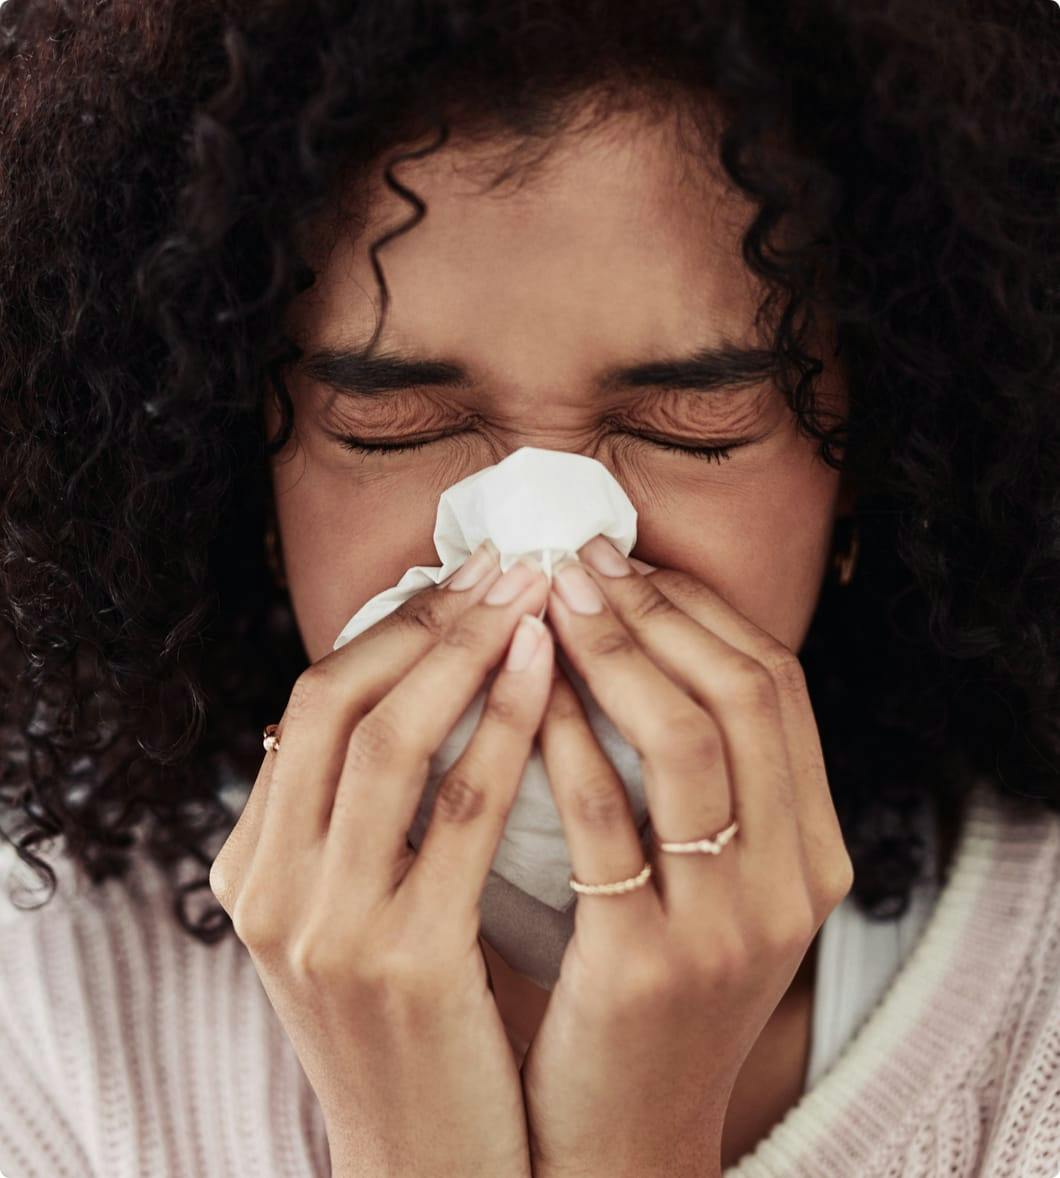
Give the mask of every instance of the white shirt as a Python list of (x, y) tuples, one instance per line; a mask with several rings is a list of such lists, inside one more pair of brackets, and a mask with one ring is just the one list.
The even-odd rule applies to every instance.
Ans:
[(919, 823), (926, 842), (924, 877), (912, 889), (909, 907), (903, 917), (884, 923), (873, 921), (858, 910), (850, 894), (828, 915), (819, 933), (812, 1018), (811, 1045), (804, 1089), (812, 1087), (862, 1026), (922, 933), (936, 902), (937, 831), (934, 813), (929, 805), (920, 809)]

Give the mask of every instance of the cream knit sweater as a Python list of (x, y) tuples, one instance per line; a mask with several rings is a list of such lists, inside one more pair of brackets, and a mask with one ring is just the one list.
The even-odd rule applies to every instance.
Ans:
[[(164, 879), (146, 862), (127, 884), (112, 881), (95, 890), (56, 859), (61, 891), (39, 912), (21, 912), (0, 895), (0, 1171), (8, 1178), (314, 1178), (329, 1174), (327, 1142), (319, 1106), (244, 948), (232, 935), (210, 948), (184, 934), (170, 915)], [(1060, 817), (1005, 799), (982, 785), (973, 793), (947, 878), (922, 934), (869, 1016), (833, 1062), (755, 1150), (726, 1171), (726, 1178), (1050, 1178), (1060, 1174)], [(7, 886), (32, 878), (19, 868)]]

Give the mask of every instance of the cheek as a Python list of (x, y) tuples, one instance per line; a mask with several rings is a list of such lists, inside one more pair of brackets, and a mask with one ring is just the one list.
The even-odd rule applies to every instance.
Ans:
[(774, 456), (767, 469), (750, 479), (733, 480), (731, 486), (693, 490), (667, 504), (665, 509), (641, 511), (637, 554), (652, 563), (680, 569), (706, 582), (750, 620), (796, 652), (801, 646), (811, 621), (828, 567), (840, 475), (794, 448), (787, 454)]
[(437, 557), (432, 540), (436, 504), (395, 480), (379, 480), (366, 486), (351, 486), (348, 471), (345, 477), (305, 466), (302, 475), (284, 487), (275, 473), (277, 518), (282, 538), (285, 572), (295, 617), (310, 663), (330, 652), (336, 635), (357, 609), (377, 593), (396, 583), (407, 568), (416, 564), (437, 565)]

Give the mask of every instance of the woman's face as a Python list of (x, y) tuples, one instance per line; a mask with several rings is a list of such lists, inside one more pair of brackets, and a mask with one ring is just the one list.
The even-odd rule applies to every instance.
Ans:
[[(288, 328), (306, 353), (287, 379), (295, 410), (294, 436), (271, 467), (279, 535), (294, 613), (311, 663), (329, 652), (341, 627), (368, 599), (396, 582), (409, 566), (439, 564), (432, 540), (438, 497), (447, 487), (524, 445), (574, 451), (600, 460), (622, 484), (638, 513), (637, 558), (694, 574), (794, 651), (802, 645), (827, 568), (834, 517), (852, 501), (838, 474), (819, 461), (760, 360), (745, 359), (743, 382), (645, 381), (669, 361), (682, 362), (723, 345), (752, 350), (758, 290), (739, 255), (739, 235), (751, 207), (697, 167), (666, 126), (622, 117), (561, 147), (523, 186), (484, 193), (475, 169), (482, 152), (453, 141), (436, 154), (397, 165), (394, 175), (427, 203), (425, 220), (378, 251), (391, 295), (380, 352), (434, 368), (417, 373), (359, 367), (351, 355), (372, 335), (378, 292), (367, 248), (373, 239), (409, 218), (412, 207), (384, 185), (379, 168), (369, 176), (363, 224), (335, 235), (323, 221), (315, 228), (317, 283), (292, 305)], [(847, 409), (845, 383), (827, 342), (817, 350), (825, 365), (819, 394), (840, 415)], [(342, 434), (369, 442), (428, 441), (409, 452), (355, 453), (341, 443)], [(706, 446), (743, 441), (722, 461), (665, 449), (657, 442)], [(274, 435), (280, 416), (267, 397), (265, 428)], [(640, 377), (617, 370), (650, 365)]]

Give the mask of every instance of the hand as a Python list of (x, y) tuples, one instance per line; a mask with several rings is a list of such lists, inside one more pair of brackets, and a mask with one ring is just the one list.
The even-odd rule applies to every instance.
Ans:
[(553, 649), (546, 626), (527, 670), (500, 670), (490, 689), (475, 735), (440, 784), (428, 829), (417, 855), (405, 838), (423, 793), (429, 758), (465, 710), (503, 654), (521, 616), (542, 609), (548, 584), (540, 570), (508, 605), (481, 602), (500, 572), (494, 557), (485, 579), (465, 592), (433, 587), (416, 595), (375, 626), (310, 666), (297, 680), (278, 727), (279, 749), (267, 753), (241, 817), (211, 867), (210, 887), (232, 919), (322, 1107), (335, 1176), (529, 1175), (530, 1169), (525, 1117), (517, 1067), (492, 993), (479, 941), (479, 898), (547, 700)]
[[(792, 651), (746, 619), (701, 581), (671, 569), (612, 578), (587, 568), (580, 574), (602, 590), (603, 608), (596, 614), (576, 614), (551, 590), (548, 618), (564, 650), (618, 730), (640, 752), (651, 822), (660, 840), (684, 842), (715, 835), (736, 819), (739, 831), (718, 855), (658, 853), (646, 886), (623, 894), (578, 896), (575, 925), (549, 1005), (522, 1065), (534, 1173), (537, 1178), (718, 1175), (725, 1113), (740, 1068), (794, 975), (819, 926), (852, 885), (852, 871), (830, 795), (820, 743), (800, 664)], [(597, 742), (567, 677), (558, 674), (538, 737), (564, 827), (576, 880), (590, 884), (635, 877), (645, 860), (624, 787)]]

